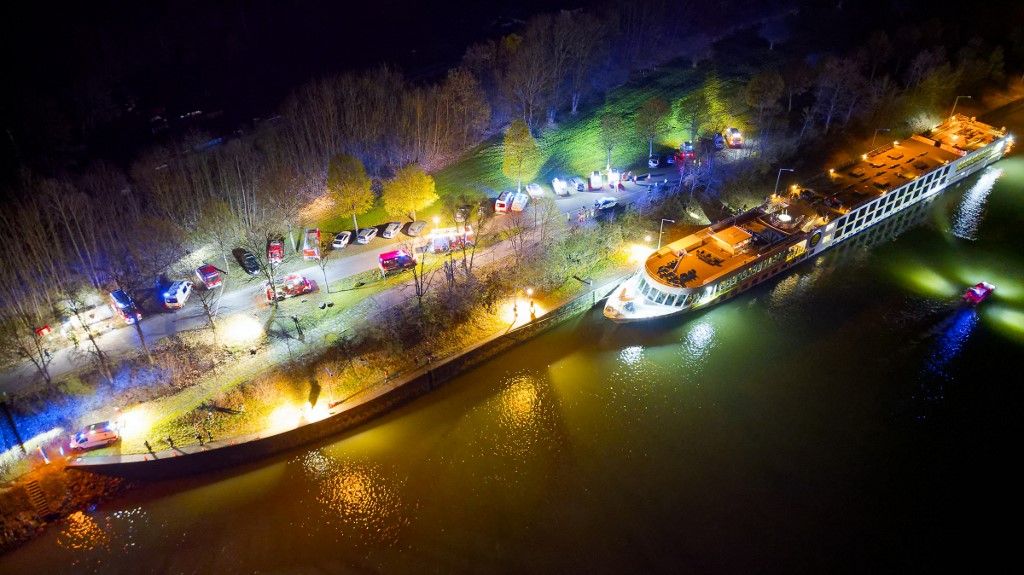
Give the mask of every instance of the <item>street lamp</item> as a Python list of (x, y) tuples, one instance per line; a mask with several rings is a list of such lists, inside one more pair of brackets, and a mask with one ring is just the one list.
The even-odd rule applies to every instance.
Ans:
[(440, 221), (440, 216), (438, 215), (434, 215), (432, 219), (434, 224), (435, 228), (439, 225)]
[(964, 98), (968, 99), (972, 99), (972, 96), (968, 95), (959, 95), (955, 98), (953, 106), (950, 113), (950, 119), (952, 119), (954, 115), (955, 109), (958, 103), (959, 99)]
[(777, 191), (782, 171), (783, 172), (795, 172), (795, 169), (780, 168), (777, 174), (777, 178), (773, 192), (773, 197), (777, 195)]
[(870, 147), (872, 149), (874, 149), (874, 145), (876, 137), (879, 132), (890, 132), (890, 128), (876, 128), (873, 135)]
[(675, 220), (668, 219), (662, 218), (659, 227), (658, 250), (660, 250), (662, 240), (663, 230), (663, 226), (666, 221), (675, 224)]

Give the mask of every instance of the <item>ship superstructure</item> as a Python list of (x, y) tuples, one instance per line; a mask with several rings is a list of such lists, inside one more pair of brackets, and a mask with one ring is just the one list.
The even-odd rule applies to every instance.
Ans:
[(766, 199), (762, 205), (671, 242), (651, 254), (641, 268), (609, 296), (603, 313), (614, 321), (636, 321), (681, 313), (725, 300), (797, 264), (914, 205), (923, 202), (1002, 157), (1013, 144), (1013, 135), (968, 117), (956, 114), (931, 130), (902, 141), (889, 142), (840, 167), (831, 170), (805, 185), (795, 185)]

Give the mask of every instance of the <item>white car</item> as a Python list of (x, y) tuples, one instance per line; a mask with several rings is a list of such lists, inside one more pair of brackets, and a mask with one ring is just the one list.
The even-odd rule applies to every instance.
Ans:
[(192, 282), (185, 280), (174, 281), (163, 293), (162, 296), (164, 307), (168, 309), (179, 309), (183, 307), (191, 294), (193, 286)]
[(86, 450), (98, 447), (109, 445), (116, 442), (120, 439), (115, 424), (112, 422), (107, 421), (89, 425), (85, 428), (71, 437), (70, 446), (71, 450)]
[(383, 238), (388, 239), (393, 239), (403, 225), (399, 222), (391, 222), (386, 225), (384, 230), (381, 234)]
[(340, 249), (344, 247), (349, 244), (351, 237), (351, 232), (347, 231), (343, 231), (335, 235), (335, 236), (332, 242), (332, 249)]
[(356, 239), (357, 243), (362, 244), (367, 244), (374, 238), (375, 238), (378, 232), (377, 228), (373, 227), (374, 228), (364, 228), (359, 230)]
[(617, 198), (609, 196), (599, 198), (600, 199), (596, 200), (594, 205), (596, 209), (600, 210), (604, 210), (608, 209), (613, 208), (617, 205)]
[(526, 190), (529, 195), (533, 198), (542, 197), (545, 195), (544, 190), (540, 184), (535, 183), (531, 183), (526, 186)]

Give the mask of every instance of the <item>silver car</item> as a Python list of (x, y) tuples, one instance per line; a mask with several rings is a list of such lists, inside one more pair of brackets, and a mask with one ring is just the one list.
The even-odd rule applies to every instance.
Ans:
[(340, 249), (345, 247), (350, 241), (351, 236), (351, 232), (347, 231), (343, 231), (335, 235), (335, 236), (332, 242), (332, 249)]
[(359, 231), (356, 239), (357, 243), (362, 244), (367, 244), (374, 238), (375, 238), (378, 232), (377, 228), (373, 227), (371, 228), (364, 228)]
[(402, 224), (399, 222), (390, 222), (385, 226), (384, 230), (381, 234), (383, 238), (387, 239), (391, 239), (395, 237), (395, 236), (401, 228)]

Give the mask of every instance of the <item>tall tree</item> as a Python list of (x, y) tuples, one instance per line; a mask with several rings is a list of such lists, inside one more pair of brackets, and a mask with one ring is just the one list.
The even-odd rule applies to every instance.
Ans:
[(352, 155), (342, 154), (333, 158), (329, 164), (327, 180), (327, 190), (339, 211), (352, 214), (354, 229), (358, 231), (357, 216), (365, 213), (372, 209), (374, 202), (374, 196), (371, 186), (371, 181), (366, 172), (364, 165), (359, 159)]
[(757, 73), (749, 80), (744, 88), (743, 95), (748, 106), (757, 110), (756, 123), (759, 129), (763, 129), (763, 122), (766, 111), (774, 107), (783, 93), (784, 83), (780, 74), (772, 69), (766, 69)]
[(408, 215), (415, 221), (417, 211), (424, 209), (434, 203), (439, 198), (435, 190), (435, 183), (433, 177), (425, 172), (421, 167), (415, 164), (410, 164), (397, 172), (394, 178), (384, 184), (382, 198), (385, 210), (391, 215)]
[(238, 219), (232, 211), (228, 203), (220, 199), (210, 199), (204, 204), (197, 228), (198, 237), (203, 241), (212, 243), (221, 254), (225, 271), (229, 269), (228, 254), (233, 248), (240, 234), (239, 223)]
[(666, 118), (670, 108), (669, 104), (662, 98), (655, 96), (646, 100), (637, 111), (635, 122), (638, 134), (649, 142), (649, 158), (653, 158), (653, 145), (654, 141), (658, 135), (664, 128)]
[(503, 154), (502, 171), (505, 176), (517, 183), (517, 191), (521, 192), (524, 179), (532, 178), (540, 168), (541, 162), (540, 149), (527, 124), (521, 120), (514, 120), (506, 132), (503, 141)]
[(606, 111), (600, 115), (600, 131), (602, 144), (607, 152), (606, 168), (611, 170), (612, 156), (612, 151), (625, 138), (625, 123), (622, 116), (611, 111)]
[[(141, 313), (140, 303), (152, 290), (153, 283), (183, 254), (184, 235), (180, 227), (160, 217), (146, 216), (117, 231), (106, 271), (115, 288), (122, 290), (131, 300), (130, 308), (124, 311), (130, 315)], [(153, 362), (140, 321), (133, 321), (134, 326), (141, 346), (147, 358)]]

